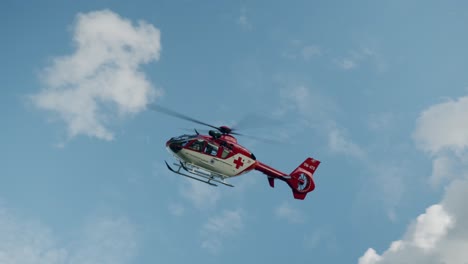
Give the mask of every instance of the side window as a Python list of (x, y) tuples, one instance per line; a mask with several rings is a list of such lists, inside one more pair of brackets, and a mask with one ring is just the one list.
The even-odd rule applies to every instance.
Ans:
[(194, 142), (189, 146), (189, 150), (190, 149), (197, 151), (201, 151), (202, 150), (204, 145), (204, 141), (200, 140), (198, 140)]
[(205, 150), (205, 153), (213, 156), (216, 156), (218, 151), (218, 146), (213, 145), (208, 143)]
[(223, 151), (221, 155), (221, 158), (225, 159), (230, 153), (230, 150), (229, 150), (225, 148), (223, 148)]

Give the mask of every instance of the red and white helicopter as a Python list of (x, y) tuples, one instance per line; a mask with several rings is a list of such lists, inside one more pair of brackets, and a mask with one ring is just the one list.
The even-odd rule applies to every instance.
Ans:
[(321, 162), (309, 157), (302, 164), (289, 174), (284, 173), (269, 166), (257, 160), (253, 153), (239, 144), (233, 135), (243, 135), (226, 126), (216, 127), (160, 106), (151, 104), (150, 109), (212, 128), (207, 135), (200, 135), (196, 129), (196, 134), (192, 135), (183, 135), (169, 139), (166, 143), (166, 147), (171, 154), (179, 161), (175, 163), (176, 169), (172, 168), (166, 161), (167, 168), (174, 173), (217, 187), (217, 183), (232, 187), (234, 186), (226, 182), (225, 179), (241, 175), (253, 170), (259, 171), (267, 175), (270, 186), (274, 187), (275, 179), (281, 180), (285, 182), (291, 187), (294, 198), (302, 200), (306, 197), (307, 193), (313, 191), (315, 187), (313, 179), (313, 174)]

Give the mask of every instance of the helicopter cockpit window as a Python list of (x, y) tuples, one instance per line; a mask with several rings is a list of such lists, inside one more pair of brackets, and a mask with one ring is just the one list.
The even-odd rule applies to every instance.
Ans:
[(189, 150), (190, 149), (197, 151), (201, 151), (203, 149), (204, 145), (205, 142), (202, 140), (198, 140), (194, 142), (189, 146)]
[(218, 146), (214, 145), (208, 143), (204, 152), (207, 154), (214, 156), (216, 156), (218, 151)]
[(189, 135), (186, 134), (176, 137), (171, 138), (171, 140), (176, 141), (186, 141), (191, 139), (197, 136), (198, 135)]
[(231, 151), (225, 148), (224, 147), (222, 154), (221, 153), (221, 158), (223, 158), (223, 159), (227, 157), (230, 153)]

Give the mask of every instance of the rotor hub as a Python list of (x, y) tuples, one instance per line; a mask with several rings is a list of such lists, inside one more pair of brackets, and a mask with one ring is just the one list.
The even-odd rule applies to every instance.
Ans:
[(219, 129), (220, 132), (224, 134), (230, 134), (232, 131), (232, 129), (226, 126), (220, 126)]

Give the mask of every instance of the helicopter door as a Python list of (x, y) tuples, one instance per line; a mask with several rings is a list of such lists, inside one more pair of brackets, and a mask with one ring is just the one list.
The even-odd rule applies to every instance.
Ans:
[(209, 143), (208, 142), (204, 151), (204, 153), (209, 155), (214, 156), (216, 157), (218, 152), (219, 147), (216, 145)]
[(221, 158), (224, 159), (226, 159), (231, 153), (231, 151), (225, 147), (223, 148), (222, 149)]

